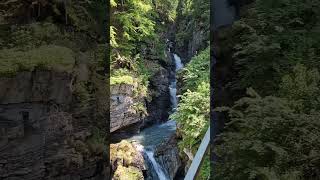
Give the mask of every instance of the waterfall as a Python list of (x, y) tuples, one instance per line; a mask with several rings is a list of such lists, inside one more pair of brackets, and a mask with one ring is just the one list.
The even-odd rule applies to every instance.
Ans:
[(167, 178), (159, 164), (157, 163), (154, 157), (154, 153), (153, 150), (146, 150), (145, 152), (148, 157), (148, 158), (151, 162), (158, 176), (159, 180), (168, 180), (168, 178)]
[(173, 112), (177, 107), (177, 102), (176, 91), (177, 93), (176, 84), (176, 80), (174, 80), (170, 83), (169, 87), (170, 95), (170, 99), (172, 107)]
[(175, 71), (177, 71), (183, 68), (183, 65), (181, 59), (178, 55), (174, 54), (173, 54), (175, 62)]
[[(171, 82), (169, 86), (170, 94), (170, 100), (172, 105), (172, 109), (174, 112), (177, 107), (177, 94), (176, 96), (177, 91), (176, 86), (177, 83), (176, 76)], [(175, 66), (175, 72), (176, 72), (184, 67), (183, 66), (181, 59), (178, 55), (174, 54), (173, 54)]]
[[(152, 149), (150, 150), (146, 150), (144, 151), (146, 154), (149, 160), (150, 161), (151, 161), (153, 168), (154, 168), (159, 179), (160, 180), (168, 180), (167, 176), (166, 176), (161, 167), (157, 162), (155, 159), (154, 154), (154, 150)], [(170, 83), (169, 87), (170, 93), (170, 99), (172, 106), (172, 111), (175, 111), (177, 107), (177, 91), (176, 87), (177, 81), (175, 76), (174, 78)], [(183, 68), (183, 63), (182, 65), (181, 59), (178, 55), (174, 54), (173, 54), (175, 66), (175, 72)], [(172, 126), (176, 126), (176, 124), (174, 120), (170, 120), (168, 121), (162, 125), (158, 126), (160, 127), (162, 126), (164, 127), (169, 125)]]
[(154, 155), (154, 148), (152, 147), (147, 148), (149, 149), (144, 148), (144, 146), (140, 144), (135, 144), (136, 149), (140, 152), (144, 154), (148, 160), (152, 165), (152, 168), (155, 172), (155, 174), (158, 178), (158, 180), (168, 180), (167, 176), (166, 176), (161, 167), (156, 161)]
[[(145, 129), (138, 134), (130, 138), (129, 140), (133, 140), (138, 143), (137, 150), (143, 153), (145, 159), (149, 162), (152, 167), (150, 169), (154, 175), (159, 180), (170, 180), (167, 173), (159, 164), (156, 160), (154, 155), (155, 147), (161, 143), (175, 133), (176, 129), (176, 122), (173, 120), (169, 120), (162, 124), (155, 125)], [(174, 78), (170, 79), (170, 83), (169, 87), (170, 93), (170, 100), (172, 108), (173, 113), (177, 107), (177, 91), (176, 86), (177, 82), (175, 72), (184, 67), (179, 56), (173, 53), (175, 67), (174, 72)]]

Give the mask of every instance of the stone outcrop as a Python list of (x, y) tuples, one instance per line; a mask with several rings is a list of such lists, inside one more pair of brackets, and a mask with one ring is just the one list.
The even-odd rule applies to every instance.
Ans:
[(207, 32), (200, 30), (195, 30), (194, 32), (193, 30), (191, 37), (187, 41), (186, 40), (182, 46), (178, 46), (178, 44), (175, 48), (175, 53), (179, 55), (181, 58), (183, 62), (183, 64), (185, 64), (189, 62), (191, 58), (198, 54), (201, 50), (202, 50), (209, 46), (208, 45), (206, 42), (206, 41), (208, 37)]
[(161, 67), (154, 75), (150, 80), (150, 86), (149, 84), (150, 89), (153, 93), (152, 94), (152, 98), (151, 102), (147, 103), (148, 115), (145, 121), (144, 125), (147, 126), (151, 125), (155, 123), (163, 122), (167, 120), (169, 116), (168, 112), (170, 111), (170, 103), (169, 82), (169, 72), (166, 68)]
[(156, 147), (155, 153), (155, 157), (160, 166), (162, 167), (166, 176), (173, 180), (177, 173), (181, 165), (181, 161), (179, 155), (179, 151), (177, 143), (177, 140), (175, 135), (173, 135), (169, 140)]
[[(148, 93), (152, 100), (147, 101), (147, 97), (137, 93), (140, 85), (136, 83), (132, 84), (126, 84), (124, 83), (111, 85), (110, 90), (110, 113), (111, 117), (110, 128), (110, 132), (117, 132), (118, 134), (125, 130), (127, 134), (130, 131), (134, 132), (138, 132), (141, 128), (149, 126), (155, 123), (163, 122), (167, 120), (169, 115), (168, 113), (170, 109), (169, 79), (169, 70), (159, 65), (158, 64), (159, 68), (153, 73), (153, 76), (149, 80)], [(136, 106), (140, 104), (143, 111)]]
[(146, 168), (143, 156), (141, 152), (139, 151), (138, 144), (137, 146), (132, 144), (127, 141), (124, 140), (119, 143), (110, 145), (111, 162), (113, 175), (113, 180), (144, 180), (143, 173), (145, 170), (146, 172)]
[[(79, 82), (79, 78), (83, 81), (92, 81), (92, 75), (77, 76), (78, 68), (84, 69), (88, 72), (87, 66), (83, 64), (72, 69), (74, 73), (62, 72), (51, 70), (35, 70), (31, 72), (18, 72), (14, 77), (0, 77), (0, 174), (0, 179), (7, 180), (15, 180), (22, 179), (26, 180), (51, 179), (104, 179), (107, 175), (107, 169), (103, 157), (103, 143), (104, 137), (99, 136), (93, 129), (92, 125), (96, 123), (105, 124), (105, 120), (97, 118), (97, 113), (91, 109), (79, 110), (80, 102), (75, 94), (76, 86)], [(95, 93), (90, 95), (94, 97)], [(102, 99), (105, 97), (98, 97)]]
[(139, 130), (140, 125), (143, 121), (143, 113), (142, 115), (137, 107), (139, 104), (145, 107), (145, 97), (138, 95), (134, 94), (137, 90), (137, 84), (126, 84), (122, 83), (122, 84), (111, 85), (110, 90), (111, 88), (110, 95), (110, 115), (111, 119), (110, 124), (110, 132), (112, 132), (128, 127), (128, 126), (137, 125)]

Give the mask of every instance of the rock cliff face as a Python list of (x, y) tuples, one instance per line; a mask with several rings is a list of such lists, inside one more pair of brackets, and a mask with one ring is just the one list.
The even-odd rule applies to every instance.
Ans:
[(163, 122), (167, 120), (168, 120), (169, 115), (168, 113), (170, 109), (170, 103), (169, 82), (169, 70), (166, 69), (161, 67), (154, 75), (151, 79), (150, 82), (150, 90), (153, 91), (152, 98), (151, 102), (147, 103), (148, 116), (147, 117), (144, 125), (147, 126), (156, 123)]
[(139, 84), (136, 83), (132, 84), (119, 84), (111, 85), (110, 104), (111, 123), (110, 124), (110, 132), (120, 133), (122, 130), (129, 134), (129, 131), (135, 132), (139, 132), (140, 128), (152, 125), (152, 124), (166, 121), (168, 118), (168, 112), (170, 109), (169, 79), (169, 70), (165, 69), (164, 67), (160, 66), (149, 80), (148, 93), (151, 98), (149, 103), (146, 96), (139, 95), (137, 94)]
[(110, 103), (110, 114), (111, 118), (110, 127), (110, 132), (113, 132), (129, 126), (136, 125), (139, 130), (140, 125), (143, 121), (143, 115), (139, 113), (138, 108), (137, 110), (137, 105), (140, 104), (145, 107), (145, 100), (143, 96), (136, 96), (135, 93), (135, 89), (136, 91), (138, 85), (136, 84), (117, 84), (111, 86)]
[(205, 48), (206, 46), (206, 40), (208, 39), (207, 34), (208, 33), (200, 30), (197, 30), (192, 33), (192, 37), (190, 41), (189, 42), (188, 47), (188, 51), (187, 58), (188, 60), (192, 58), (195, 55), (201, 50)]
[(208, 46), (207, 42), (208, 36), (208, 32), (202, 30), (196, 29), (192, 32), (192, 33), (190, 37), (186, 40), (184, 42), (181, 46), (177, 45), (175, 47), (175, 53), (179, 55), (182, 59), (183, 63), (184, 64), (188, 63), (190, 59), (194, 56), (200, 51), (207, 47)]
[(19, 72), (15, 77), (0, 77), (0, 84), (0, 175), (0, 179), (8, 180), (19, 179), (29, 180), (34, 179), (94, 179), (106, 177), (107, 175), (106, 165), (103, 164), (103, 137), (98, 137), (93, 129), (93, 124), (98, 123), (105, 124), (105, 120), (97, 118), (98, 113), (88, 109), (81, 111), (79, 109), (81, 103), (75, 94), (75, 88), (80, 78), (89, 81), (91, 77), (85, 75), (81, 77), (77, 75), (79, 68), (84, 68), (88, 71), (87, 66), (82, 64), (72, 70), (75, 73), (61, 72), (50, 70), (35, 70), (32, 72)]

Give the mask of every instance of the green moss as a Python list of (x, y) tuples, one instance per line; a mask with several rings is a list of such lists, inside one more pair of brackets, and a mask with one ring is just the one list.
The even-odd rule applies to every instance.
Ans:
[(125, 69), (118, 69), (112, 73), (110, 80), (110, 85), (125, 84), (133, 85), (134, 87), (133, 91), (134, 97), (147, 97), (148, 95), (148, 81), (149, 83), (147, 76), (134, 74), (134, 72), (130, 72), (129, 70)]
[(132, 76), (128, 75), (123, 75), (125, 76), (121, 76), (111, 77), (110, 79), (110, 83), (111, 85), (120, 84), (133, 84), (134, 82), (134, 78)]
[(135, 156), (139, 155), (138, 154), (137, 150), (134, 148), (132, 144), (125, 140), (122, 140), (120, 143), (116, 144), (112, 144), (110, 145), (110, 149), (111, 161), (116, 161), (116, 159), (120, 159), (119, 163), (120, 162), (123, 162), (123, 164), (128, 165), (132, 164)]
[(53, 69), (63, 71), (67, 71), (71, 70), (75, 62), (74, 53), (71, 49), (63, 47), (51, 45), (47, 45), (45, 46), (41, 46), (37, 48), (26, 51), (22, 51), (18, 49), (14, 48), (8, 49), (4, 49), (0, 50), (0, 76), (11, 76), (15, 74), (20, 71), (32, 71), (36, 68), (47, 69)]
[(64, 35), (61, 34), (61, 32), (57, 26), (51, 23), (32, 23), (30, 24), (19, 26), (15, 29), (15, 31), (10, 34), (10, 38), (6, 40), (12, 44), (7, 47), (9, 48), (18, 47), (27, 50), (47, 44), (55, 40), (63, 37)]
[(138, 102), (133, 105), (133, 109), (134, 109), (138, 112), (142, 113), (143, 115), (147, 115), (147, 111), (145, 106), (142, 102)]
[(134, 75), (126, 69), (117, 69), (117, 70), (112, 72), (111, 74), (110, 83), (111, 85), (122, 84), (132, 84), (130, 85), (134, 84), (135, 80)]
[(144, 179), (143, 174), (138, 168), (130, 166), (128, 167), (124, 167), (120, 165), (115, 172), (113, 179), (118, 180), (142, 180)]
[(137, 159), (136, 159), (139, 154), (139, 153), (132, 144), (125, 140), (123, 140), (119, 143), (110, 145), (110, 152), (111, 162), (117, 162), (116, 166), (117, 166), (116, 170), (114, 173), (113, 179), (118, 180), (140, 180), (144, 179), (141, 170), (135, 167)]

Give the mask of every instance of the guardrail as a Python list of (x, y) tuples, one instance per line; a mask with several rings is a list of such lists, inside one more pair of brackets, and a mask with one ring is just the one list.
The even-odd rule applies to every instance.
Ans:
[(210, 127), (209, 127), (203, 139), (202, 140), (198, 150), (186, 175), (184, 179), (185, 180), (194, 180), (197, 176), (200, 169), (202, 163), (204, 159), (205, 155), (209, 149), (210, 139)]

